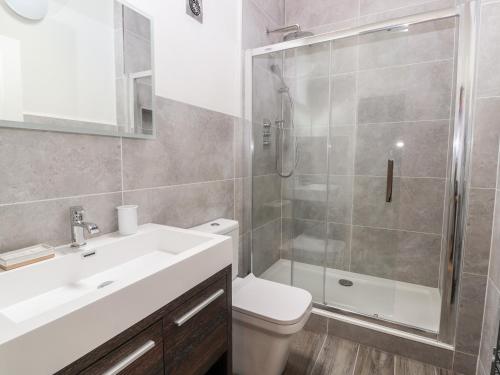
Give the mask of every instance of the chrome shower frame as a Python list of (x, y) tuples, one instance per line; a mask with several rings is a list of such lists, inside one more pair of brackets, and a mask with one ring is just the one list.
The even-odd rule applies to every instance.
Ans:
[[(252, 124), (252, 69), (254, 57), (305, 46), (357, 36), (369, 33), (397, 28), (425, 22), (455, 17), (458, 23), (458, 33), (455, 92), (453, 148), (451, 160), (449, 160), (449, 175), (446, 180), (448, 197), (446, 209), (449, 217), (445, 218), (446, 231), (442, 234), (446, 239), (446, 252), (440, 275), (442, 296), (440, 328), (438, 335), (432, 335), (438, 345), (454, 346), (458, 303), (458, 295), (467, 212), (470, 150), (472, 141), (472, 134), (471, 130), (475, 64), (476, 26), (478, 13), (476, 0), (450, 8), (423, 13), (343, 30), (330, 32), (253, 49), (245, 51), (244, 74), (245, 87), (243, 109), (244, 117), (247, 124)], [(378, 324), (428, 337), (429, 333), (390, 322), (377, 321)], [(371, 319), (361, 314), (343, 311), (321, 304), (314, 305), (326, 310), (330, 310), (366, 321)], [(250, 140), (251, 156), (249, 160), (253, 160), (253, 140)], [(251, 246), (250, 258), (253, 258), (253, 246)]]

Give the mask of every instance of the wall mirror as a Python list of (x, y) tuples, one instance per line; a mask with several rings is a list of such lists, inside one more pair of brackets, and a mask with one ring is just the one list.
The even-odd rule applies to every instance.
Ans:
[(0, 127), (8, 127), (143, 138), (151, 138), (155, 136), (154, 115), (153, 27), (151, 19), (138, 10), (123, 2), (115, 0), (49, 0), (47, 15), (35, 21), (14, 11), (4, 0), (0, 1)]

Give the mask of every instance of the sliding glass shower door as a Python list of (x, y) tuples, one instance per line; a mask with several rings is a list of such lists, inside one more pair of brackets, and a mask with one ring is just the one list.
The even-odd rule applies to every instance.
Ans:
[(441, 279), (445, 266), (447, 207), (447, 191), (454, 125), (457, 19), (450, 17), (323, 42), (253, 57), (253, 120), (254, 138), (253, 213), (253, 271), (258, 276), (308, 289), (318, 304), (388, 321), (432, 333), (438, 333), (441, 307)]

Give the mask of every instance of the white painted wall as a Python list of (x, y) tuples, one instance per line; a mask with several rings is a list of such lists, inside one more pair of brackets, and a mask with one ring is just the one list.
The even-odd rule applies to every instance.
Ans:
[(241, 0), (203, 0), (204, 14), (204, 21), (202, 25), (185, 14), (185, 0), (128, 0), (127, 2), (153, 18), (154, 23), (156, 85), (157, 95), (235, 116), (240, 116), (241, 108)]
[[(4, 6), (0, 6), (0, 35), (19, 41), (22, 78), (18, 83), (22, 92), (22, 113), (111, 124), (116, 124), (116, 106), (114, 50), (113, 0), (49, 0), (49, 13), (45, 19), (39, 22), (28, 22), (16, 16)], [(7, 82), (3, 80), (0, 84), (5, 86)], [(3, 88), (12, 92), (12, 87), (8, 88)]]

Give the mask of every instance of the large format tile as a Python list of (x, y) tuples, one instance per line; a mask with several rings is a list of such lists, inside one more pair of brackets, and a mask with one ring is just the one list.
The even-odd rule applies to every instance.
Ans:
[(484, 315), (484, 323), (482, 331), (480, 357), (480, 361), (484, 368), (489, 370), (491, 363), (491, 358), (492, 348), (496, 347), (497, 336), (499, 331), (500, 313), (500, 292), (497, 286), (493, 285), (492, 281), (488, 279), (488, 287), (487, 291)]
[(497, 1), (482, 5), (481, 17), (480, 36), (478, 51), (478, 71), (477, 94), (481, 96), (500, 95), (500, 73), (498, 69), (500, 62), (500, 5)]
[(291, 209), (284, 212), (285, 216), (292, 216), (297, 219), (320, 220), (325, 220), (327, 213), (327, 175), (297, 175), (287, 179), (282, 179), (283, 183), (282, 196), (284, 201), (291, 204)]
[(279, 259), (280, 255), (281, 235), (281, 219), (276, 220), (266, 224), (259, 228), (253, 230), (252, 235), (252, 244), (253, 248), (252, 259), (252, 271), (257, 277)]
[(468, 214), (465, 245), (463, 261), (464, 272), (482, 275), (487, 275), (488, 271), (492, 229), (493, 215), (496, 191), (492, 189), (471, 189), (469, 193)]
[(352, 175), (354, 168), (355, 145), (356, 139), (356, 129), (352, 126), (343, 126), (337, 127), (335, 126), (330, 128), (330, 146), (328, 155), (329, 161), (329, 173), (332, 175)]
[(477, 355), (471, 355), (463, 353), (456, 351), (454, 356), (454, 360), (453, 369), (455, 373), (465, 375), (476, 375), (476, 369), (478, 357)]
[(328, 136), (319, 136), (317, 137), (297, 137), (297, 141), (299, 146), (299, 157), (297, 167), (296, 169), (298, 173), (305, 174), (327, 174), (327, 146)]
[(393, 186), (392, 201), (387, 204), (386, 197), (387, 181), (385, 177), (378, 177), (356, 176), (354, 184), (353, 224), (357, 225), (393, 229), (397, 229), (438, 234), (442, 233), (442, 226), (445, 186), (445, 181), (440, 179), (416, 178), (394, 178)]
[(496, 178), (498, 155), (498, 143), (500, 132), (500, 128), (498, 125), (498, 119), (500, 116), (500, 98), (477, 99), (476, 105), (474, 127), (474, 142), (472, 147), (471, 164), (471, 184), (473, 187), (490, 188), (494, 188), (496, 184)]
[(316, 314), (312, 314), (302, 331), (301, 331), (293, 337), (290, 346), (290, 354), (284, 374), (285, 375), (301, 375), (308, 374), (312, 371), (315, 361), (319, 354), (326, 337), (327, 331), (327, 319)]
[(121, 205), (121, 193), (116, 193), (91, 196), (82, 196), (73, 198), (42, 201), (4, 206), (0, 206), (0, 253), (42, 243), (46, 243), (54, 246), (71, 242), (70, 213), (69, 210), (71, 206), (84, 206), (86, 221), (97, 223), (102, 234), (117, 231), (117, 218), (116, 207)]
[(359, 345), (353, 342), (335, 337), (329, 334), (318, 357), (312, 373), (314, 375), (344, 375), (353, 373)]
[(356, 74), (343, 74), (332, 77), (331, 82), (331, 113), (332, 111), (331, 126), (343, 126), (355, 124), (356, 114)]
[(354, 375), (394, 375), (394, 355), (371, 348), (361, 346), (359, 349), (358, 357), (356, 361), (356, 367), (355, 365)]
[(394, 375), (436, 375), (434, 366), (406, 358), (401, 357), (396, 355), (395, 360), (395, 364)]
[(424, 63), (391, 68), (360, 71), (358, 77), (358, 120), (359, 124), (446, 119), (450, 118), (453, 61), (445, 61)]
[(120, 154), (120, 139), (108, 137), (28, 130), (8, 129), (0, 129), (0, 169), (2, 173), (0, 180), (0, 204), (99, 193), (121, 191)]
[[(434, 365), (443, 368), (452, 368), (453, 352), (454, 351), (426, 344), (412, 340), (373, 330), (334, 319), (330, 319), (328, 323), (328, 328), (329, 334), (340, 337), (368, 346), (381, 350)], [(443, 375), (452, 375), (448, 374), (443, 373)]]
[(336, 176), (330, 175), (328, 178), (329, 187), (328, 196), (328, 203), (329, 207), (328, 216), (328, 220), (332, 222), (350, 224), (352, 219), (352, 207), (353, 185), (353, 176)]
[(356, 157), (355, 174), (360, 175), (386, 176), (387, 170), (387, 163), (389, 159), (394, 160), (394, 176), (421, 177), (434, 177), (445, 178), (447, 166), (448, 132), (449, 123), (446, 119), (442, 121), (416, 122), (394, 124), (368, 125), (358, 127), (356, 142)]
[(383, 1), (377, 0), (360, 0), (360, 11), (361, 15), (364, 15), (374, 13), (379, 13), (388, 11), (393, 9), (409, 7), (422, 4), (427, 2), (430, 0), (387, 0)]
[(253, 205), (252, 209), (253, 213), (253, 220), (252, 222), (253, 228), (257, 228), (269, 222), (280, 218), (281, 214), (281, 179), (278, 175), (274, 174), (273, 175), (259, 176), (255, 176), (253, 179), (253, 185), (252, 189), (253, 199), (252, 198)]
[(270, 17), (254, 3), (254, 1), (247, 0), (242, 2), (243, 8), (242, 31), (242, 45), (243, 49), (247, 49), (254, 48), (278, 42), (280, 38), (280, 34), (267, 34), (267, 30), (276, 28), (281, 26), (283, 24)]
[(284, 10), (285, 0), (275, 0), (271, 1), (267, 0), (249, 0), (254, 2), (257, 7), (259, 8), (277, 23), (280, 24), (284, 24)]
[[(330, 84), (328, 76), (312, 77), (300, 77), (296, 79), (290, 84), (292, 92), (291, 94), (294, 102), (294, 122), (296, 127), (328, 127), (330, 120), (330, 95), (329, 88)], [(345, 92), (341, 94), (345, 96), (349, 94)]]
[(441, 236), (395, 230), (376, 229), (363, 227), (353, 226), (352, 231), (351, 254), (351, 271), (374, 276), (433, 287), (437, 287), (438, 283)]
[(284, 51), (284, 73), (286, 78), (290, 79), (304, 77), (315, 77), (328, 76), (330, 70), (330, 66), (329, 62), (330, 58), (330, 42), (326, 42), (322, 43), (318, 43), (313, 45), (290, 49)]
[(407, 32), (402, 32), (397, 29), (391, 32), (385, 31), (381, 31), (364, 35), (359, 38), (359, 67), (362, 70), (386, 67), (396, 65), (404, 65), (436, 60), (453, 59), (454, 53), (455, 19), (446, 19), (421, 23), (409, 26)]
[(234, 172), (233, 134), (234, 130), (234, 120), (231, 116), (167, 99), (157, 98), (156, 114), (157, 139), (151, 140), (123, 139), (123, 166), (124, 190), (164, 186), (213, 180), (220, 180), (233, 178)]
[(455, 347), (457, 351), (465, 353), (477, 355), (479, 350), (481, 335), (481, 331), (485, 298), (486, 284), (487, 277), (467, 274), (463, 274), (461, 280), (457, 326)]
[(197, 225), (222, 217), (232, 219), (234, 214), (234, 184), (233, 180), (209, 182), (160, 188), (124, 192), (124, 204), (139, 204), (139, 224), (152, 223), (188, 228)]
[(286, 0), (286, 20), (287, 24), (293, 24), (298, 23), (305, 29), (321, 25), (335, 23), (354, 18), (358, 16), (359, 0), (337, 0), (334, 7), (330, 0), (319, 0), (315, 1), (314, 6), (305, 6), (303, 0)]

